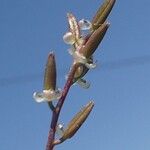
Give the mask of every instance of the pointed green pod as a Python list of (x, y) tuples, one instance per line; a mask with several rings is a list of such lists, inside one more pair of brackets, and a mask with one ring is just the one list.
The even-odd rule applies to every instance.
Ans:
[[(45, 69), (44, 82), (44, 90), (55, 90), (56, 86), (56, 75), (57, 77), (56, 71), (56, 67), (55, 56), (53, 52), (52, 52), (50, 53), (49, 53)], [(52, 111), (53, 109), (54, 111), (54, 107), (52, 103), (53, 102), (48, 102), (48, 104)]]
[(44, 90), (49, 90), (50, 89), (55, 90), (56, 86), (56, 67), (55, 56), (53, 52), (51, 52), (48, 56), (48, 57), (45, 69), (44, 84)]
[(105, 22), (112, 9), (114, 5), (116, 0), (105, 0), (104, 2), (98, 10), (96, 14), (93, 18), (92, 22), (92, 26), (93, 30), (96, 30), (99, 26)]
[(109, 23), (105, 22), (98, 28), (98, 29), (93, 32), (86, 43), (79, 51), (82, 55), (88, 59), (89, 58), (90, 58), (97, 48), (103, 39), (104, 36), (109, 26)]
[(60, 140), (63, 141), (72, 137), (78, 130), (87, 118), (92, 110), (94, 105), (94, 104), (91, 100), (89, 103), (80, 110), (70, 122), (68, 125), (69, 126), (65, 129), (67, 130), (64, 130), (64, 133)]

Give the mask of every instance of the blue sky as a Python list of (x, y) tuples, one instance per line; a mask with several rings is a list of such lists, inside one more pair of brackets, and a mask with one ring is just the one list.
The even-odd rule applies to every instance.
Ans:
[[(86, 77), (91, 83), (91, 87), (88, 91), (76, 86), (71, 89), (61, 114), (60, 121), (66, 125), (76, 112), (91, 99), (95, 101), (95, 106), (93, 111), (87, 121), (75, 136), (61, 145), (56, 147), (57, 150), (69, 149), (76, 150), (74, 149), (82, 150), (83, 148), (87, 150), (93, 149), (98, 150), (150, 150), (150, 108), (150, 91), (150, 48), (149, 44), (150, 36), (150, 19), (148, 16), (150, 13), (150, 0), (144, 0), (140, 1), (132, 0), (120, 1), (118, 0), (108, 20), (111, 25), (101, 45), (97, 50), (95, 54), (95, 59), (99, 61), (96, 69), (89, 72)], [(0, 92), (1, 96), (0, 105), (0, 150), (7, 150), (11, 149), (16, 150), (40, 150), (45, 149), (51, 116), (51, 113), (46, 104), (38, 104), (32, 99), (32, 92), (42, 90), (43, 82), (43, 72), (48, 53), (52, 50), (56, 54), (58, 74), (58, 86), (62, 88), (65, 82), (64, 78), (71, 63), (71, 58), (67, 52), (68, 46), (63, 43), (62, 36), (67, 30), (66, 12), (72, 12), (79, 19), (85, 18), (90, 20), (102, 2), (102, 0), (78, 0), (74, 1), (64, 0), (60, 1), (54, 0), (0, 0), (0, 66), (1, 70), (0, 77)]]

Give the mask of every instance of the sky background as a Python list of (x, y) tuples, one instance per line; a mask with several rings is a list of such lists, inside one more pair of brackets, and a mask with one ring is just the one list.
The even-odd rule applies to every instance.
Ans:
[[(83, 150), (83, 148), (87, 150), (149, 150), (150, 148), (150, 69), (150, 29), (150, 17), (149, 0), (125, 0), (117, 0), (116, 4), (111, 14), (108, 19), (111, 25), (101, 45), (97, 50), (95, 54), (95, 59), (99, 61), (96, 69), (90, 71), (86, 77), (91, 83), (90, 89), (85, 90), (77, 86), (72, 87), (62, 110), (59, 122), (66, 125), (73, 116), (84, 105), (91, 99), (95, 101), (95, 106), (91, 114), (85, 123), (73, 138), (56, 147), (56, 150)], [(77, 1), (63, 0), (0, 0), (0, 80), (0, 150), (44, 150), (46, 144), (51, 117), (51, 113), (46, 103), (37, 104), (32, 97), (33, 92), (42, 90), (43, 86), (43, 73), (48, 53), (53, 50), (56, 55), (57, 62), (58, 78), (57, 85), (62, 88), (65, 82), (65, 78), (72, 60), (67, 51), (68, 47), (62, 40), (62, 36), (67, 30), (66, 12), (72, 12), (79, 20), (83, 18), (91, 20), (96, 11), (103, 1), (101, 0), (75, 0)]]

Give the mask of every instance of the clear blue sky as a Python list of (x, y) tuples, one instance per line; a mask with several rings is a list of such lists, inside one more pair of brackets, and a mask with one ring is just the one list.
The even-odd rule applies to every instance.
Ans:
[[(62, 112), (60, 121), (66, 125), (73, 115), (78, 111), (81, 106), (85, 104), (92, 98), (95, 102), (95, 106), (92, 113), (84, 125), (75, 136), (74, 138), (56, 147), (56, 150), (64, 150), (68, 149), (75, 150), (92, 150), (150, 150), (150, 92), (150, 29), (150, 17), (149, 0), (143, 0), (139, 1), (135, 0), (118, 0), (108, 20), (111, 24), (106, 36), (101, 45), (97, 50), (95, 54), (95, 59), (98, 60), (98, 67), (94, 70), (90, 71), (86, 78), (92, 83), (91, 88), (87, 91), (75, 85), (71, 90), (68, 96)], [(32, 97), (32, 93), (42, 89), (43, 83), (43, 72), (48, 53), (52, 50), (56, 53), (58, 73), (58, 86), (63, 87), (64, 81), (64, 77), (71, 63), (71, 58), (67, 52), (68, 46), (63, 43), (62, 36), (67, 30), (66, 12), (71, 12), (75, 14), (78, 19), (86, 18), (90, 20), (103, 0), (75, 0), (77, 1), (63, 0), (0, 0), (0, 93), (1, 97), (0, 102), (0, 150), (41, 150), (45, 149), (51, 116), (51, 113), (45, 103), (37, 104)]]

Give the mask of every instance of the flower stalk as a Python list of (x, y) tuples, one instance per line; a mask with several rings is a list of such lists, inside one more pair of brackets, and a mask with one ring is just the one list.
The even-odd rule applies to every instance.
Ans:
[[(59, 122), (59, 118), (61, 110), (66, 99), (68, 93), (71, 86), (77, 83), (79, 85), (85, 89), (87, 89), (90, 87), (90, 83), (83, 77), (88, 73), (88, 71), (96, 67), (96, 64), (94, 58), (94, 54), (96, 50), (101, 43), (110, 25), (106, 20), (112, 9), (116, 0), (105, 0), (101, 7), (99, 9), (96, 14), (93, 18), (91, 22), (85, 19), (77, 20), (75, 16), (71, 13), (67, 13), (68, 24), (69, 28), (67, 32), (64, 34), (63, 38), (64, 42), (70, 46), (69, 50), (69, 54), (71, 55), (73, 60), (71, 65), (70, 70), (67, 76), (67, 80), (65, 84), (63, 89), (57, 88), (57, 73), (55, 57), (54, 53), (52, 51), (48, 56), (45, 70), (44, 81), (44, 86), (42, 91), (38, 92), (34, 92), (33, 97), (37, 103), (47, 102), (49, 107), (52, 112), (52, 117), (49, 130), (47, 143), (46, 146), (46, 150), (53, 150), (54, 146), (62, 143), (68, 139), (72, 138), (77, 132), (81, 126), (82, 126), (92, 110), (95, 102), (91, 101), (78, 112), (71, 120), (67, 127), (65, 129)], [(61, 133), (57, 139), (56, 137), (56, 133)], [(54, 100), (57, 103), (53, 103)]]

